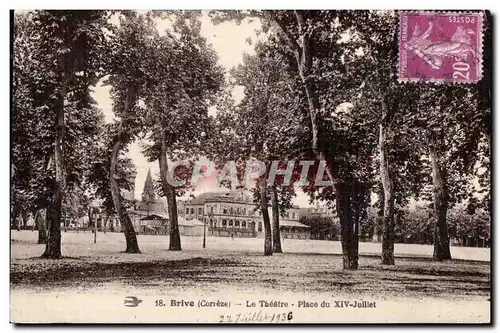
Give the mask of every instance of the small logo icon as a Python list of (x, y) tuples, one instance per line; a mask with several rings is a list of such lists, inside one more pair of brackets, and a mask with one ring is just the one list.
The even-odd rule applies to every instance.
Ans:
[(143, 301), (134, 296), (127, 296), (124, 301), (124, 305), (128, 307), (136, 307)]

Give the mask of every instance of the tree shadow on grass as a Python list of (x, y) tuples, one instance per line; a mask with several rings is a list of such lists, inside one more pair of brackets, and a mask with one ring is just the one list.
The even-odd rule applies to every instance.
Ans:
[(75, 282), (77, 285), (85, 282), (112, 282), (120, 278), (136, 281), (154, 277), (186, 279), (203, 271), (205, 267), (215, 267), (219, 266), (228, 267), (238, 265), (240, 263), (222, 259), (197, 258), (144, 262), (95, 263), (83, 262), (75, 265), (71, 262), (56, 260), (46, 269), (41, 269), (36, 265), (17, 267), (22, 265), (12, 265), (10, 277), (12, 285), (23, 284), (41, 284), (69, 282)]
[(399, 260), (395, 266), (381, 266), (378, 257), (360, 257), (361, 267), (358, 271), (342, 271), (342, 260), (340, 255), (317, 255), (316, 259), (310, 255), (284, 254), (277, 257), (266, 257), (261, 255), (239, 256), (226, 256), (219, 258), (196, 257), (187, 259), (105, 263), (88, 261), (81, 258), (65, 258), (74, 260), (55, 260), (49, 261), (37, 258), (30, 264), (12, 264), (11, 269), (11, 285), (19, 287), (27, 286), (31, 288), (78, 287), (89, 288), (108, 283), (116, 283), (151, 288), (207, 288), (222, 291), (228, 285), (257, 288), (267, 288), (286, 291), (365, 294), (376, 296), (381, 293), (388, 295), (418, 297), (431, 295), (435, 296), (488, 295), (490, 290), (489, 281), (489, 265), (482, 263), (466, 262), (430, 263), (430, 260)]

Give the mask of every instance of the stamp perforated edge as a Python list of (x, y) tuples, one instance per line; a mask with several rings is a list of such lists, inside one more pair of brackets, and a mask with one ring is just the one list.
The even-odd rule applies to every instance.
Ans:
[[(433, 10), (402, 10), (397, 12), (397, 51), (396, 74), (398, 83), (405, 84), (419, 83), (442, 84), (475, 84), (483, 78), (484, 38), (486, 26), (484, 23), (485, 14), (485, 10), (477, 11), (467, 11)], [(433, 13), (446, 14), (451, 15), (456, 14), (479, 15), (481, 36), (478, 36), (478, 50), (480, 50), (478, 69), (478, 79), (465, 82), (467, 81), (453, 81), (445, 79), (426, 78), (424, 79), (400, 78), (400, 46), (399, 44), (401, 36), (401, 16), (404, 14), (417, 14), (432, 15)]]

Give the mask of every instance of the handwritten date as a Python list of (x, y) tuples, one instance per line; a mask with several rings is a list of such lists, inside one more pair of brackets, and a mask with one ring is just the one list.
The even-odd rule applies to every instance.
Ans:
[(290, 322), (293, 318), (293, 312), (272, 313), (260, 311), (255, 311), (253, 312), (242, 312), (231, 315), (226, 314), (222, 315), (223, 314), (219, 315), (219, 323), (248, 323), (252, 322), (269, 323), (279, 323)]

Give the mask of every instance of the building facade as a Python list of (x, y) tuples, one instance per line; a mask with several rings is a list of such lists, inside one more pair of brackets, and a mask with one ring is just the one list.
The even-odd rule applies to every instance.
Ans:
[[(204, 193), (185, 201), (177, 201), (179, 231), (182, 236), (202, 236), (204, 232), (209, 236), (242, 237), (264, 237), (264, 226), (261, 212), (253, 201), (250, 193), (243, 191), (229, 191), (227, 192), (210, 192)], [(168, 234), (170, 225), (167, 203), (156, 197), (154, 193), (152, 177), (150, 171), (148, 171), (141, 200), (134, 200), (133, 191), (123, 193), (125, 199), (134, 204), (127, 211), (137, 234)], [(299, 222), (300, 214), (299, 207), (293, 206), (280, 217), (280, 230), (282, 238), (299, 238), (306, 239), (310, 238), (310, 227)], [(121, 225), (116, 215), (103, 216), (99, 225), (99, 230), (105, 229), (112, 232), (121, 232)], [(268, 211), (272, 220), (271, 207)]]
[[(186, 201), (181, 205), (182, 209), (181, 215), (187, 220), (196, 219), (204, 222), (207, 226), (207, 234), (217, 236), (244, 237), (264, 237), (264, 231), (262, 214), (248, 194), (242, 191), (231, 191), (227, 192), (215, 192), (203, 193), (196, 197)], [(300, 213), (298, 206), (294, 206), (285, 212), (284, 216), (280, 218), (280, 230), (285, 238), (309, 238), (308, 234), (309, 227), (298, 222)], [(270, 217), (272, 216), (270, 208), (269, 210)]]

